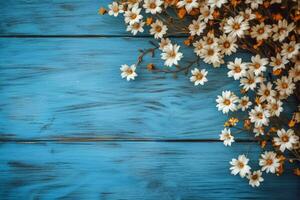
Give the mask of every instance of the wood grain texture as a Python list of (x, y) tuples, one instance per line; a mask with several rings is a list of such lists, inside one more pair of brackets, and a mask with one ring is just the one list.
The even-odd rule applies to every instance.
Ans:
[(247, 151), (250, 158), (252, 167), (256, 170), (257, 156), (260, 151), (255, 144), (250, 143), (244, 144), (234, 144), (232, 148), (226, 150), (221, 143), (174, 143), (152, 142), (131, 143), (103, 142), (104, 143), (59, 144), (55, 143), (35, 144), (15, 144), (11, 143), (1, 144), (0, 149), (1, 153), (0, 160), (1, 177), (0, 182), (0, 194), (2, 199), (159, 199), (163, 200), (174, 199), (270, 199), (297, 199), (299, 195), (299, 178), (292, 175), (289, 171), (280, 178), (273, 175), (263, 175), (266, 180), (260, 188), (253, 189), (248, 184), (247, 180), (229, 174), (229, 160), (240, 153)]
[(101, 6), (105, 6), (112, 1), (108, 0), (63, 0), (65, 1), (57, 0), (7, 0), (3, 1), (0, 1), (0, 11), (1, 15), (0, 26), (0, 36), (9, 35), (122, 35), (131, 35), (126, 32), (126, 27), (121, 17), (116, 18), (109, 16), (100, 16), (97, 14), (98, 10)]
[[(182, 75), (175, 79), (170, 75), (152, 74), (142, 69), (138, 70), (139, 76), (135, 82), (128, 82), (120, 78), (120, 65), (126, 63), (130, 64), (135, 62), (137, 55), (137, 49), (149, 47), (148, 41), (142, 38), (138, 39), (119, 38), (81, 39), (11, 39), (0, 39), (0, 95), (1, 99), (0, 110), (0, 131), (2, 138), (41, 139), (60, 137), (93, 137), (144, 138), (170, 138), (217, 139), (224, 122), (227, 117), (217, 110), (215, 100), (222, 90), (228, 89), (238, 91), (238, 83), (226, 78), (227, 68), (214, 69), (201, 61), (201, 67), (208, 69), (209, 84), (196, 88), (189, 80), (188, 76)], [(152, 61), (159, 66), (163, 65), (158, 53), (154, 59), (146, 58), (145, 63)], [(248, 59), (250, 55), (243, 53), (235, 55)], [(193, 57), (191, 52), (184, 50), (187, 56)], [(247, 138), (247, 134), (241, 134), (240, 138)]]

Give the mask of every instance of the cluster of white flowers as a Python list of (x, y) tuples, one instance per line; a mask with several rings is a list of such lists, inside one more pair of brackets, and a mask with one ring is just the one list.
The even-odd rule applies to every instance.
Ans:
[[(239, 174), (242, 178), (247, 177), (249, 180), (249, 184), (253, 187), (258, 187), (263, 180), (262, 175), (263, 170), (267, 173), (275, 173), (279, 171), (281, 166), (281, 162), (280, 157), (276, 152), (270, 151), (266, 151), (261, 154), (261, 158), (259, 160), (259, 164), (262, 169), (255, 171), (251, 172), (251, 168), (248, 164), (249, 160), (244, 154), (238, 156), (238, 159), (233, 158), (230, 163), (231, 165), (230, 169), (232, 174), (235, 175)], [(274, 143), (279, 146), (281, 152), (284, 152), (286, 149), (291, 150), (295, 147), (295, 145), (299, 144), (299, 138), (292, 129), (286, 130), (282, 129), (277, 131), (277, 136), (279, 137), (274, 137)], [(234, 138), (231, 134), (230, 129), (225, 128), (220, 135), (220, 139), (223, 141), (225, 146), (231, 146), (231, 143), (234, 142)]]
[[(135, 35), (148, 29), (149, 33), (158, 41), (157, 47), (160, 51), (161, 58), (168, 69), (174, 67), (182, 69), (179, 63), (183, 57), (179, 44), (173, 44), (167, 35), (172, 34), (183, 33), (188, 35), (183, 44), (192, 47), (196, 57), (211, 65), (215, 68), (224, 66), (228, 68), (228, 77), (240, 82), (241, 92), (240, 97), (231, 91), (224, 91), (216, 99), (218, 110), (227, 115), (238, 111), (247, 112), (244, 127), (255, 133), (254, 137), (259, 137), (267, 135), (266, 129), (273, 129), (272, 119), (282, 117), (284, 103), (290, 96), (294, 95), (300, 78), (300, 45), (296, 25), (298, 21), (293, 19), (297, 12), (300, 18), (299, 11), (294, 0), (290, 0), (288, 5), (280, 0), (264, 1), (260, 0), (256, 1), (252, 0), (238, 1), (216, 0), (129, 0), (116, 2), (109, 5), (109, 15), (117, 16), (122, 13), (129, 32)], [(276, 127), (277, 136), (271, 137), (273, 144), (277, 150), (263, 153), (259, 162), (261, 170), (251, 172), (251, 168), (248, 165), (249, 159), (242, 155), (231, 161), (232, 174), (238, 174), (242, 177), (247, 177), (251, 186), (259, 186), (263, 180), (262, 172), (275, 173), (280, 166), (279, 153), (287, 150), (292, 151), (300, 148), (299, 138), (292, 128), (294, 124), (286, 131), (283, 126)], [(195, 68), (191, 65), (184, 69), (190, 70), (190, 80), (195, 86), (204, 85), (208, 80), (208, 70)], [(238, 57), (226, 63), (224, 57), (237, 52), (238, 47), (252, 52), (251, 62)], [(139, 63), (130, 66), (124, 65), (120, 68), (122, 78), (133, 81), (137, 75), (135, 71)], [(219, 135), (225, 146), (231, 146), (235, 139), (233, 132), (230, 128), (225, 128)], [(280, 11), (272, 13), (264, 11), (270, 7), (279, 10), (288, 6), (295, 12), (284, 18)], [(293, 123), (300, 123), (300, 109), (293, 114)], [(175, 17), (168, 13), (171, 8), (176, 12)], [(188, 14), (190, 22), (186, 24), (187, 20), (181, 21)], [(237, 121), (231, 123), (235, 125)], [(176, 17), (180, 20), (175, 21)]]

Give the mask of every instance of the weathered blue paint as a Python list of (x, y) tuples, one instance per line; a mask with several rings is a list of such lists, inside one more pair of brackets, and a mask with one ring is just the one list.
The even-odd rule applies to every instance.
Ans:
[(89, 34), (96, 35), (129, 35), (126, 31), (126, 27), (121, 17), (115, 18), (107, 15), (101, 16), (97, 15), (98, 9), (102, 6), (106, 8), (108, 3), (113, 2), (109, 0), (56, 0), (6, 0), (4, 1), (0, 1), (0, 11), (1, 15), (0, 26), (0, 35), (20, 35), (24, 34), (31, 35), (85, 35)]
[[(195, 87), (189, 80), (188, 76), (182, 75), (175, 79), (171, 75), (153, 74), (141, 69), (138, 70), (139, 76), (136, 81), (130, 82), (121, 79), (119, 67), (123, 63), (134, 64), (138, 55), (137, 49), (151, 47), (146, 39), (132, 39), (100, 38), (93, 39), (0, 39), (1, 49), (0, 48), (1, 98), (0, 130), (2, 135), (10, 135), (14, 138), (45, 138), (77, 136), (82, 137), (96, 137), (173, 138), (192, 138), (217, 139), (227, 117), (217, 110), (215, 100), (222, 90), (229, 89), (238, 90), (238, 82), (234, 82), (226, 76), (227, 71), (226, 67), (215, 69), (201, 62), (201, 68), (207, 68), (209, 82), (203, 86)], [(162, 65), (159, 54), (153, 60), (155, 64)], [(249, 55), (241, 53), (235, 56), (249, 57)], [(153, 59), (147, 58), (143, 67)]]
[[(123, 138), (136, 139), (217, 139), (225, 117), (215, 107), (215, 98), (223, 90), (229, 89), (238, 92), (238, 83), (226, 77), (226, 67), (215, 70), (201, 62), (201, 67), (209, 70), (209, 83), (202, 87), (194, 87), (184, 75), (173, 80), (172, 75), (152, 74), (142, 69), (138, 70), (139, 76), (135, 82), (127, 82), (120, 79), (119, 66), (124, 63), (133, 64), (137, 56), (137, 49), (149, 47), (148, 38), (124, 38), (127, 34), (122, 19), (96, 15), (98, 7), (106, 5), (111, 0), (91, 0), (87, 1), (71, 0), (8, 0), (0, 2), (0, 36), (30, 35), (34, 38), (0, 38), (0, 138), (2, 142), (0, 148), (0, 199), (187, 199), (296, 199), (299, 195), (299, 179), (293, 175), (288, 165), (285, 173), (282, 177), (266, 176), (262, 188), (252, 189), (245, 180), (229, 175), (229, 160), (241, 153), (246, 153), (251, 159), (252, 169), (258, 169), (257, 161), (260, 150), (256, 143), (234, 143), (231, 148), (225, 148), (222, 143), (144, 142), (124, 142)], [(118, 140), (114, 142), (87, 143), (78, 138), (82, 137)], [(37, 139), (58, 142), (67, 136), (69, 143), (50, 142), (37, 144)], [(226, 60), (241, 56), (246, 60), (251, 56), (242, 52)], [(153, 61), (157, 65), (162, 66), (158, 53)], [(186, 58), (191, 58), (194, 53), (184, 50)], [(252, 138), (246, 133), (238, 134), (239, 138)], [(14, 139), (31, 143), (24, 144), (12, 143)], [(36, 38), (48, 35), (63, 38)], [(182, 39), (174, 39), (178, 43), (182, 43)], [(148, 57), (143, 65), (151, 61)], [(90, 38), (97, 34), (100, 38)], [(79, 35), (84, 37), (71, 38)]]
[(205, 199), (288, 199), (293, 200), (300, 196), (298, 177), (293, 176), (289, 170), (281, 177), (274, 175), (264, 175), (265, 181), (260, 188), (252, 188), (248, 185), (248, 181), (237, 176), (230, 175), (228, 162), (232, 157), (244, 152), (248, 152), (248, 156), (252, 159), (250, 163), (253, 169), (257, 169), (257, 156), (260, 150), (258, 146), (252, 143), (234, 144), (232, 149), (227, 149), (220, 143), (182, 143), (140, 142), (126, 143), (112, 142), (104, 143), (59, 144), (48, 143), (44, 144), (2, 144), (0, 148), (1, 153), (0, 160), (1, 179), (0, 184), (0, 191), (1, 199), (159, 199), (163, 200), (186, 199), (192, 200)]

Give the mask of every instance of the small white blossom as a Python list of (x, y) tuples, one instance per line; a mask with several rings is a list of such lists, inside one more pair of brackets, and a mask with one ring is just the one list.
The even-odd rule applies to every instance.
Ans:
[(259, 160), (259, 164), (262, 168), (262, 171), (266, 171), (266, 173), (275, 173), (277, 169), (278, 169), (280, 165), (280, 161), (277, 157), (277, 154), (275, 152), (271, 151), (267, 151), (262, 154), (261, 153), (261, 158)]
[(231, 135), (231, 133), (230, 129), (224, 128), (225, 129), (221, 131), (223, 132), (218, 136), (220, 136), (220, 140), (223, 141), (224, 145), (227, 146), (231, 146), (232, 142), (234, 142), (234, 136)]
[(164, 25), (162, 21), (158, 20), (155, 20), (157, 21), (151, 24), (150, 34), (155, 36), (153, 37), (156, 39), (163, 38), (163, 37), (167, 32), (168, 29), (166, 25)]
[(250, 173), (250, 171), (251, 167), (248, 165), (249, 159), (244, 155), (240, 155), (239, 154), (238, 159), (233, 158), (230, 162), (230, 163), (232, 166), (231, 168), (230, 166), (231, 174), (235, 175), (239, 174), (242, 178), (246, 176), (246, 175)]
[(233, 111), (232, 112), (237, 110), (237, 106), (236, 103), (238, 102), (238, 98), (233, 92), (229, 91), (223, 91), (222, 94), (222, 96), (218, 95), (216, 102), (218, 103), (216, 107), (217, 107), (219, 111), (221, 111), (225, 114), (229, 112), (229, 111)]
[(299, 142), (299, 138), (292, 129), (288, 129), (287, 131), (283, 129), (279, 130), (277, 132), (278, 137), (274, 137), (274, 141), (275, 145), (279, 146), (280, 151), (284, 152), (286, 149), (291, 150), (293, 149), (293, 145), (298, 144)]
[(122, 78), (126, 78), (128, 80), (126, 81), (134, 80), (137, 75), (136, 71), (135, 73), (136, 67), (137, 66), (133, 65), (129, 66), (125, 64), (123, 65), (122, 65), (120, 69), (121, 71), (121, 76)]
[(247, 177), (249, 180), (249, 185), (251, 185), (253, 187), (259, 187), (261, 182), (265, 181), (264, 180), (262, 177), (262, 173), (259, 169), (258, 171), (254, 171), (253, 173), (249, 173)]
[(199, 69), (195, 68), (194, 70), (191, 70), (192, 76), (190, 77), (190, 81), (195, 83), (193, 84), (196, 86), (200, 84), (200, 85), (204, 85), (204, 83), (208, 81), (206, 77), (208, 73), (205, 69), (202, 69), (200, 72)]
[(178, 61), (180, 61), (183, 56), (184, 55), (180, 52), (179, 51), (180, 46), (176, 44), (175, 45), (169, 44), (164, 48), (162, 53), (161, 54), (161, 58), (166, 61), (165, 62), (164, 64), (167, 66), (171, 67), (173, 65), (178, 65)]
[(229, 62), (227, 66), (230, 71), (227, 73), (228, 77), (233, 77), (235, 81), (236, 80), (240, 79), (240, 78), (245, 76), (247, 73), (246, 74), (247, 65), (246, 63), (242, 63), (242, 59), (240, 58), (235, 58), (235, 61), (233, 62)]
[(269, 120), (270, 114), (268, 110), (264, 109), (259, 105), (260, 106), (255, 106), (254, 109), (252, 109), (249, 113), (249, 117), (251, 122), (256, 124), (254, 125), (256, 126), (261, 126), (263, 125), (267, 126), (269, 122)]

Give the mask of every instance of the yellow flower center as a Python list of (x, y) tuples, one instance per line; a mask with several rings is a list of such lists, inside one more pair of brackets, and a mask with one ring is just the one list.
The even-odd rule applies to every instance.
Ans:
[(198, 80), (202, 80), (203, 77), (202, 73), (198, 73), (196, 76), (197, 81)]
[(230, 106), (230, 102), (231, 103), (229, 99), (224, 99), (224, 102), (223, 103), (228, 106), (229, 104)]
[(240, 73), (241, 71), (241, 67), (239, 66), (235, 66), (234, 69), (235, 74), (236, 73)]
[(212, 44), (213, 43), (213, 39), (212, 38), (208, 38), (207, 40), (207, 44)]
[(286, 135), (285, 135), (281, 137), (281, 140), (286, 143), (287, 142), (289, 141), (289, 137)]
[(280, 59), (276, 59), (275, 64), (278, 66), (282, 64), (282, 61)]
[(151, 2), (149, 6), (151, 9), (155, 9), (157, 7), (155, 3), (153, 2), (152, 3)]
[(138, 23), (134, 23), (133, 26), (134, 29), (139, 29), (140, 28), (140, 24)]
[(258, 31), (258, 34), (263, 34), (264, 32), (264, 28), (259, 28), (261, 29), (258, 29), (257, 33)]
[(160, 26), (156, 26), (155, 29), (155, 31), (159, 33), (160, 32), (162, 31), (162, 27)]
[(287, 89), (288, 88), (288, 84), (284, 82), (283, 84), (282, 82), (282, 87), (283, 89)]
[(269, 96), (270, 95), (270, 91), (269, 90), (265, 90), (264, 94), (265, 96)]
[(253, 65), (255, 69), (259, 69), (261, 65), (258, 63), (254, 63)]
[(255, 174), (251, 176), (252, 180), (257, 180), (258, 179), (258, 175), (256, 174)]
[(137, 15), (134, 13), (133, 12), (130, 16), (130, 18), (133, 19), (131, 20), (136, 19)]
[(258, 114), (257, 112), (257, 116), (259, 119), (263, 119), (263, 113), (259, 112)]
[(271, 159), (266, 159), (266, 164), (268, 165), (272, 165), (273, 164), (273, 160)]
[(243, 168), (244, 167), (244, 163), (240, 162), (238, 162), (238, 166), (239, 168)]
[(278, 105), (277, 104), (273, 104), (272, 107), (273, 110), (277, 110), (278, 109)]
[(234, 24), (233, 24), (232, 28), (235, 30), (239, 30), (240, 28), (240, 24), (236, 23)]
[(223, 44), (224, 48), (229, 48), (230, 47), (230, 43), (227, 41), (226, 40)]
[(212, 56), (214, 54), (214, 50), (213, 49), (210, 49), (207, 51), (207, 55)]
[(131, 68), (128, 68), (126, 71), (127, 74), (130, 75), (134, 72), (133, 71)]
[(289, 51), (287, 52), (293, 52), (294, 51), (294, 47), (290, 46), (290, 48), (289, 46), (287, 50)]

